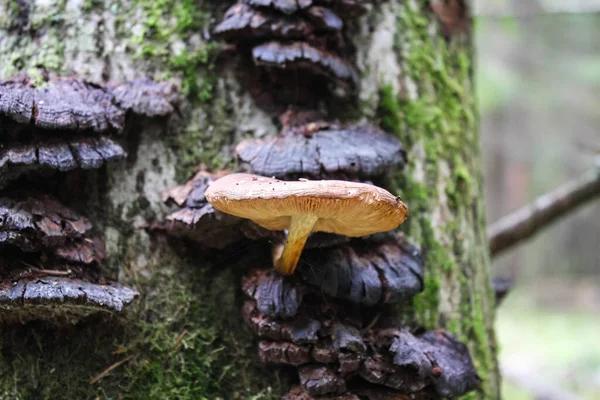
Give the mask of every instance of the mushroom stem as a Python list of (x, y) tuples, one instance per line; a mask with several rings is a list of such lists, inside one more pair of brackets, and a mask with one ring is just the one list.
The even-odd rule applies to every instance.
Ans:
[(275, 262), (275, 269), (283, 275), (290, 275), (294, 273), (301, 254), (308, 237), (319, 217), (312, 215), (300, 215), (296, 216), (291, 216), (291, 221), (286, 242), (280, 257)]

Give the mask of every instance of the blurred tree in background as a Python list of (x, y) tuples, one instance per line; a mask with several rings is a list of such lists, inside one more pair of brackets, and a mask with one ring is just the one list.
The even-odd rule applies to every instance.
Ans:
[[(600, 21), (600, 1), (479, 1), (475, 5), (477, 26), (476, 31), (478, 59), (477, 86), (481, 112), (482, 141), (485, 164), (488, 221), (492, 223), (502, 216), (524, 205), (536, 197), (579, 175), (592, 166), (600, 148)], [(503, 349), (501, 359), (507, 381), (525, 387), (521, 394), (509, 386), (505, 391), (505, 399), (534, 398), (559, 399), (582, 398), (597, 399), (600, 394), (600, 346), (595, 338), (600, 330), (599, 314), (600, 310), (600, 202), (592, 202), (516, 249), (505, 253), (494, 261), (495, 274), (505, 276), (514, 276), (517, 282), (515, 290), (500, 310), (498, 318), (499, 339)], [(529, 377), (526, 385), (518, 379)]]

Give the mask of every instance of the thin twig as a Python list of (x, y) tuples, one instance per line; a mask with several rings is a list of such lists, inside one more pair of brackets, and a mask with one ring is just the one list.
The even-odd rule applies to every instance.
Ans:
[(65, 270), (53, 270), (41, 269), (34, 266), (21, 260), (20, 263), (24, 265), (29, 268), (30, 268), (31, 272), (39, 273), (51, 276), (67, 276), (71, 274), (73, 272), (69, 269)]
[(132, 356), (131, 356), (126, 357), (126, 358), (115, 363), (110, 366), (98, 375), (90, 379), (90, 385), (92, 385), (96, 383), (105, 377), (113, 370), (123, 364), (129, 361), (134, 357)]
[(184, 329), (177, 338), (173, 347), (173, 350), (174, 352), (178, 350), (181, 345), (184, 338), (188, 333), (188, 331)]
[(71, 274), (72, 272), (70, 269), (62, 271), (60, 270), (49, 270), (45, 269), (31, 268), (32, 272), (40, 273), (45, 275), (52, 276), (67, 276)]
[(489, 227), (488, 232), (491, 253), (493, 257), (534, 235), (539, 231), (562, 217), (572, 212), (580, 206), (600, 196), (600, 159), (598, 159), (597, 166), (576, 179), (561, 186), (555, 190), (539, 197), (532, 203), (502, 218)]

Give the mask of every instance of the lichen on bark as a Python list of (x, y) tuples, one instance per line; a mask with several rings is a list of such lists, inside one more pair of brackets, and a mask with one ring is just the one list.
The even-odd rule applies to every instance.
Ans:
[[(215, 69), (215, 45), (208, 34), (211, 24), (233, 2), (120, 0), (114, 2), (63, 0), (58, 2), (9, 0), (0, 6), (0, 59), (0, 79), (19, 72), (75, 74), (92, 81), (125, 81), (146, 75), (177, 82), (184, 96), (181, 107), (169, 121), (144, 121), (127, 136), (130, 157), (121, 163), (87, 175), (84, 199), (78, 205), (95, 224), (103, 229), (111, 268), (119, 273), (121, 283), (134, 285), (143, 295), (124, 320), (90, 319), (61, 331), (40, 323), (0, 328), (0, 398), (77, 398), (214, 399), (221, 398), (276, 399), (291, 387), (286, 375), (261, 368), (249, 330), (244, 327), (241, 314), (240, 266), (233, 266), (244, 254), (233, 254), (219, 261), (210, 255), (176, 251), (178, 244), (151, 238), (143, 228), (153, 219), (161, 219), (170, 211), (161, 203), (160, 192), (191, 177), (194, 168), (201, 162), (213, 167), (235, 166), (231, 150), (242, 138), (274, 136), (277, 132), (271, 116), (256, 107), (227, 64)], [(394, 178), (393, 188), (409, 206), (411, 215), (404, 231), (426, 251), (426, 291), (415, 300), (416, 319), (429, 329), (444, 325), (468, 343), (486, 384), (473, 398), (497, 398), (497, 370), (492, 326), (494, 301), (489, 279), (479, 168), (477, 125), (471, 86), (471, 45), (468, 37), (442, 38), (424, 1), (374, 1), (370, 13), (354, 24), (353, 34), (362, 84), (358, 106), (336, 111), (338, 117), (372, 120), (399, 137), (409, 150), (410, 170)], [(122, 359), (128, 360), (92, 386), (90, 378)]]

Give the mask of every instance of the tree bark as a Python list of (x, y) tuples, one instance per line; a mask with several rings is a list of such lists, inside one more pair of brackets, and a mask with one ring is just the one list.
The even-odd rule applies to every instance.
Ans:
[[(226, 62), (216, 67), (216, 50), (207, 32), (231, 2), (142, 0), (61, 0), (5, 0), (0, 6), (0, 79), (21, 72), (49, 71), (64, 75), (76, 74), (90, 81), (123, 81), (150, 74), (157, 80), (172, 79), (181, 86), (183, 99), (180, 110), (171, 120), (143, 122), (126, 136), (128, 160), (86, 175), (83, 199), (86, 215), (105, 233), (110, 267), (119, 272), (120, 282), (135, 286), (142, 294), (125, 319), (115, 320), (92, 318), (72, 327), (58, 329), (42, 323), (1, 327), (0, 398), (63, 398), (202, 399), (231, 398), (276, 399), (290, 387), (289, 376), (280, 370), (262, 368), (257, 361), (255, 344), (241, 317), (240, 269), (227, 267), (239, 253), (218, 260), (210, 254), (201, 257), (178, 251), (178, 243), (149, 235), (143, 228), (152, 220), (161, 219), (170, 211), (161, 201), (161, 191), (191, 177), (194, 168), (202, 162), (212, 168), (235, 167), (231, 148), (245, 136), (264, 137), (278, 133), (271, 115), (257, 108)], [(429, 329), (444, 326), (469, 345), (483, 382), (482, 389), (468, 398), (499, 399), (499, 382), (493, 326), (494, 308), (479, 159), (477, 115), (473, 95), (472, 66), (473, 57), (470, 32), (442, 29), (427, 1), (374, 1), (370, 11), (352, 30), (362, 82), (356, 107), (334, 111), (334, 117), (375, 122), (402, 139), (409, 152), (410, 168), (394, 177), (392, 188), (409, 205), (410, 217), (402, 229), (425, 251), (426, 289), (412, 303), (414, 322)], [(89, 380), (124, 359), (100, 379)]]

